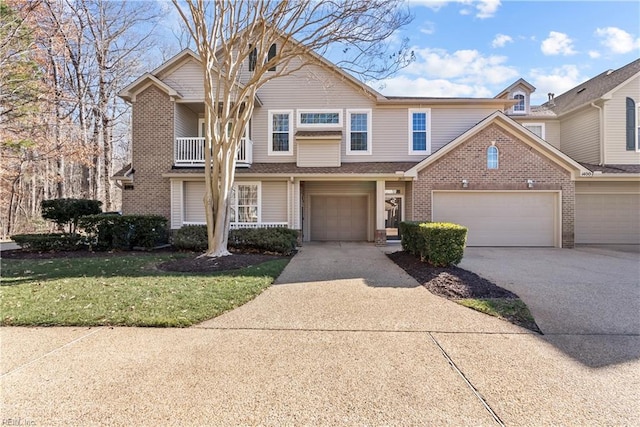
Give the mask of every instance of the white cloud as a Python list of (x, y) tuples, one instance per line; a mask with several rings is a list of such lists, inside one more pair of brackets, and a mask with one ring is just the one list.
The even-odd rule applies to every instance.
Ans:
[(473, 96), (482, 97), (493, 96), (507, 84), (518, 77), (518, 73), (515, 68), (506, 65), (507, 57), (495, 55), (486, 56), (475, 50), (461, 50), (451, 53), (442, 49), (423, 49), (413, 48), (417, 59), (401, 72), (399, 76), (379, 82), (386, 86), (382, 93), (391, 95), (436, 96)]
[(434, 34), (436, 26), (434, 22), (428, 21), (427, 20), (419, 30), (422, 33), (429, 35)]
[(513, 41), (512, 37), (502, 34), (497, 34), (492, 42), (492, 47), (495, 48), (499, 48), (503, 47), (508, 43), (512, 43)]
[(633, 36), (620, 28), (614, 27), (608, 27), (604, 28), (599, 28), (594, 32), (598, 37), (602, 38), (601, 44), (609, 49), (612, 53), (619, 54), (624, 54), (632, 51), (632, 50), (640, 48), (640, 38), (634, 40)]
[(462, 84), (443, 79), (435, 79), (431, 80), (420, 77), (412, 79), (406, 76), (398, 76), (378, 82), (378, 86), (383, 85), (381, 92), (386, 95), (393, 96), (414, 96), (437, 97), (491, 97), (493, 95), (486, 87)]
[(460, 10), (460, 14), (465, 15), (470, 15), (474, 13), (473, 9), (475, 6), (476, 17), (482, 19), (493, 17), (497, 11), (501, 4), (501, 0), (409, 0), (409, 4), (412, 6), (425, 6), (430, 8), (435, 11), (439, 11), (443, 7), (451, 3), (462, 4), (463, 8)]
[(481, 19), (489, 18), (494, 16), (498, 9), (501, 4), (501, 0), (480, 0), (476, 5), (476, 9), (478, 10), (478, 14), (475, 16)]
[(486, 56), (476, 50), (460, 50), (450, 53), (446, 50), (426, 48), (422, 49), (414, 48), (416, 60), (405, 69), (403, 73), (430, 78), (457, 79), (466, 84), (501, 84), (518, 76), (516, 69), (505, 65), (507, 58), (499, 55), (490, 55)]
[(593, 59), (596, 59), (600, 57), (601, 56), (600, 52), (592, 50), (588, 52), (589, 57)]
[(541, 51), (546, 55), (571, 55), (576, 53), (573, 47), (573, 42), (567, 35), (561, 32), (551, 31), (548, 38), (543, 41), (541, 45)]
[(573, 65), (564, 65), (558, 68), (555, 68), (550, 71), (543, 69), (535, 69), (531, 70), (531, 82), (537, 89), (536, 93), (537, 97), (543, 97), (546, 102), (546, 94), (550, 92), (559, 95), (587, 80), (587, 78), (581, 75), (577, 66)]

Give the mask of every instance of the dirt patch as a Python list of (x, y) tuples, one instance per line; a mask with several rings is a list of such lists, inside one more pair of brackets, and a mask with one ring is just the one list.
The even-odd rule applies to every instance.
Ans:
[(165, 271), (206, 273), (211, 272), (226, 271), (238, 269), (256, 265), (272, 260), (290, 258), (285, 256), (255, 253), (233, 253), (232, 255), (216, 258), (200, 257), (196, 255), (169, 261), (159, 264), (158, 268)]

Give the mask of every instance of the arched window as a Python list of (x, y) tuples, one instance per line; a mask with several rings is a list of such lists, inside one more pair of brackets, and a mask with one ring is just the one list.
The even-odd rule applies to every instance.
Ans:
[[(270, 61), (276, 56), (277, 52), (277, 47), (275, 43), (271, 45), (269, 50), (268, 53), (268, 59), (266, 60)], [(271, 66), (268, 71), (276, 71), (276, 66)]]
[(498, 169), (499, 159), (499, 157), (498, 148), (492, 145), (492, 146), (488, 147), (487, 152), (487, 168), (490, 169)]
[(636, 103), (632, 98), (626, 97), (626, 150), (633, 151), (637, 149), (637, 139), (640, 135), (640, 123), (636, 123), (636, 118), (639, 117), (640, 119), (640, 108), (636, 110)]
[(513, 111), (515, 112), (524, 113), (526, 112), (525, 103), (525, 95), (521, 93), (518, 93), (514, 95), (513, 99), (518, 101), (518, 103), (513, 106)]

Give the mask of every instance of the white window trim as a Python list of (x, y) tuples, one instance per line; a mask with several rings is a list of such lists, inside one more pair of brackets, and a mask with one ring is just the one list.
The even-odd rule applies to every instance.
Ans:
[(523, 122), (522, 124), (526, 129), (530, 126), (540, 126), (541, 128), (541, 134), (540, 138), (544, 140), (546, 140), (546, 136), (545, 123), (541, 122)]
[[(494, 145), (492, 145), (486, 148), (486, 155), (487, 163), (486, 161), (487, 170), (498, 170), (499, 168), (500, 161), (499, 160), (499, 152), (500, 150)], [(489, 162), (489, 150), (494, 147), (496, 154), (496, 158), (495, 167), (490, 167)]]
[[(262, 204), (262, 196), (261, 181), (236, 181), (233, 186), (237, 194), (238, 185), (257, 185), (257, 222), (241, 222), (235, 221), (230, 224), (259, 224), (262, 222), (261, 218), (262, 208), (261, 210)], [(238, 214), (237, 195), (236, 198), (236, 206), (229, 206), (230, 210), (232, 208), (236, 208), (236, 215)]]
[(511, 113), (513, 114), (524, 115), (528, 113), (528, 98), (526, 93), (522, 91), (517, 91), (512, 94), (512, 99), (515, 100), (517, 95), (522, 95), (523, 97), (524, 109), (520, 111), (515, 109), (516, 105), (511, 106)]
[[(372, 155), (372, 109), (346, 109), (346, 155)], [(363, 113), (367, 114), (367, 150), (351, 150), (351, 113)]]
[[(297, 127), (298, 129), (309, 128), (343, 128), (343, 113), (341, 109), (299, 109), (296, 111)], [(338, 124), (303, 124), (301, 119), (301, 115), (305, 113), (338, 113)]]
[[(293, 155), (293, 147), (294, 141), (293, 137), (294, 133), (294, 123), (293, 121), (294, 117), (293, 110), (268, 110), (268, 156), (288, 156)], [(289, 147), (288, 151), (273, 151), (273, 114), (288, 114), (289, 116)]]
[[(408, 109), (408, 155), (427, 155), (431, 154), (431, 111), (430, 107), (425, 109)], [(413, 150), (413, 113), (426, 113), (426, 128), (426, 150)]]

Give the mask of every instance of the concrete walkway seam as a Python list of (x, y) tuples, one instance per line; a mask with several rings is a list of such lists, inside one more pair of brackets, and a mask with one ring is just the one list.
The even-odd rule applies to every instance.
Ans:
[(433, 342), (438, 348), (442, 354), (449, 364), (453, 369), (463, 380), (467, 385), (496, 422), (502, 427), (505, 427), (505, 425), (498, 415), (496, 414), (488, 403), (480, 393), (459, 368), (440, 344), (431, 333), (427, 333)]
[[(310, 332), (343, 332), (366, 333), (416, 333), (420, 334), (429, 333), (468, 335), (536, 335), (534, 336), (542, 335), (535, 332), (507, 332), (467, 331), (428, 330), (408, 330), (386, 329), (351, 329), (301, 328), (283, 328), (261, 327), (226, 327), (222, 326), (218, 327), (204, 326), (195, 325), (190, 327), (196, 329), (209, 330), (252, 331), (257, 331)], [(559, 334), (562, 335), (573, 335), (571, 334)]]
[(0, 374), (0, 379), (9, 376), (9, 375), (21, 370), (26, 367), (31, 365), (48, 356), (74, 344), (91, 336), (98, 332), (100, 332), (103, 328), (100, 327), (89, 333), (75, 339), (42, 355), (1, 375)]

